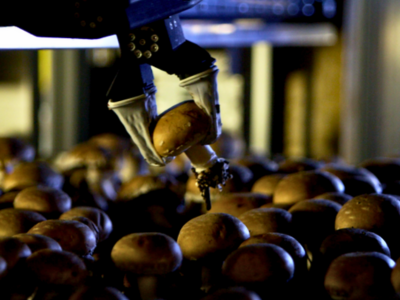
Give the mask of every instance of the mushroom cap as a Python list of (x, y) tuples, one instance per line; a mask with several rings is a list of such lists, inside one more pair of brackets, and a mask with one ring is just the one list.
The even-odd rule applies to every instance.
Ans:
[(336, 230), (344, 228), (351, 228), (351, 227), (364, 229), (375, 233), (382, 237), (388, 244), (392, 253), (396, 259), (400, 255), (400, 251), (397, 240), (398, 228), (400, 228), (400, 201), (393, 197), (388, 195), (378, 194), (364, 194), (356, 197), (345, 203), (338, 213), (335, 222), (335, 226)]
[(62, 214), (59, 219), (62, 220), (69, 220), (75, 217), (85, 217), (92, 221), (99, 229), (99, 241), (102, 241), (108, 238), (111, 233), (113, 229), (112, 221), (107, 214), (103, 211), (97, 208), (91, 207), (87, 207), (81, 206), (83, 207), (76, 207), (69, 210)]
[(16, 196), (19, 192), (20, 191), (16, 191), (12, 192), (8, 192), (0, 196), (0, 209), (11, 208), (13, 208), (13, 204)]
[(380, 194), (367, 194), (355, 197), (343, 205), (336, 217), (335, 226), (336, 230), (344, 228), (359, 228), (374, 232), (381, 236), (385, 239), (384, 235), (380, 235), (386, 231), (392, 231), (397, 229), (400, 224), (400, 202), (392, 196)]
[(8, 269), (12, 269), (21, 259), (25, 259), (31, 255), (31, 251), (29, 247), (24, 243), (19, 240), (19, 239), (11, 237), (2, 237), (0, 240), (0, 256), (6, 260)]
[(16, 209), (12, 208), (8, 208), (0, 210), (0, 237), (4, 237), (11, 236), (21, 233), (25, 233), (36, 224), (47, 219), (40, 214), (32, 211)]
[(293, 236), (301, 242), (310, 243), (321, 243), (324, 238), (335, 231), (335, 220), (338, 213), (342, 206), (335, 202), (329, 200), (319, 199), (312, 199), (299, 202), (290, 208), (289, 211), (292, 215), (292, 220)]
[(271, 197), (265, 195), (254, 193), (230, 193), (226, 194), (223, 194), (218, 200), (214, 202), (211, 208), (207, 213), (225, 213), (238, 217), (248, 210), (254, 209), (259, 207), (264, 204), (272, 201)]
[(93, 144), (105, 149), (106, 149), (116, 156), (120, 155), (126, 150), (128, 150), (133, 146), (131, 142), (128, 138), (126, 138), (110, 133), (102, 133), (104, 134), (99, 134), (92, 137), (88, 140), (88, 144)]
[(326, 164), (321, 170), (328, 172), (334, 175), (340, 179), (343, 183), (345, 187), (345, 192), (350, 195), (355, 196), (366, 193), (381, 193), (382, 189), (381, 183), (375, 175), (364, 168), (359, 168), (346, 165), (338, 164)]
[(321, 162), (313, 159), (307, 158), (289, 158), (279, 162), (277, 172), (280, 173), (288, 174), (300, 172), (305, 171), (319, 170), (321, 167), (325, 164)]
[(291, 223), (292, 217), (291, 213), (283, 209), (277, 208), (258, 208), (247, 211), (239, 217), (239, 218), (248, 229), (251, 236), (263, 234), (271, 232), (291, 233)]
[(234, 160), (233, 162), (239, 165), (241, 165), (247, 167), (252, 173), (253, 183), (260, 178), (267, 175), (272, 174), (277, 172), (278, 168), (278, 164), (275, 162), (271, 160), (269, 160), (263, 157), (253, 156), (245, 156)]
[(267, 243), (276, 245), (282, 248), (291, 255), (295, 262), (302, 259), (306, 258), (306, 252), (303, 246), (293, 237), (289, 235), (275, 232), (271, 232), (260, 235), (253, 236), (248, 239), (239, 246), (242, 247), (249, 245), (256, 244), (262, 244)]
[(319, 251), (325, 259), (331, 261), (343, 254), (354, 252), (380, 252), (390, 257), (390, 250), (385, 240), (377, 234), (363, 229), (355, 228), (345, 228), (337, 230), (328, 236), (322, 243)]
[(259, 193), (272, 196), (278, 184), (286, 175), (287, 174), (272, 174), (261, 177), (257, 180), (252, 187), (251, 192), (255, 193)]
[(245, 240), (250, 236), (249, 232), (245, 225), (238, 219), (228, 214), (220, 213), (208, 213), (194, 218), (187, 222), (180, 230), (177, 241), (182, 251), (183, 257), (188, 260), (197, 260), (205, 258), (225, 258), (228, 254), (234, 250)]
[(36, 252), (36, 251), (44, 249), (57, 250), (62, 250), (62, 249), (58, 242), (53, 239), (49, 237), (44, 235), (34, 234), (23, 233), (21, 234), (17, 234), (12, 237), (16, 238), (26, 244), (30, 249), (32, 253)]
[(391, 282), (394, 289), (398, 296), (399, 294), (400, 296), (400, 258), (396, 260), (396, 264), (392, 271), (391, 276)]
[(111, 287), (90, 286), (84, 286), (80, 288), (76, 291), (76, 292), (72, 294), (69, 300), (128, 300), (128, 298), (115, 288)]
[(112, 250), (111, 257), (117, 268), (125, 272), (143, 275), (161, 275), (170, 273), (176, 270), (181, 265), (182, 259), (182, 253), (178, 244), (170, 237), (161, 233), (135, 233), (125, 236), (116, 242)]
[(192, 101), (185, 101), (173, 107), (159, 116), (152, 135), (155, 149), (161, 157), (171, 157), (176, 156), (184, 152), (191, 147), (203, 140), (211, 125), (209, 116)]
[(33, 147), (29, 144), (25, 142), (21, 139), (13, 137), (0, 137), (0, 160), (4, 162), (8, 162), (15, 163), (21, 161), (32, 161), (35, 156), (35, 151)]
[(294, 274), (294, 262), (291, 256), (281, 247), (271, 244), (258, 244), (254, 245), (250, 245), (239, 248), (228, 256), (224, 262), (222, 268), (222, 274), (228, 278), (236, 284), (250, 284), (259, 283), (263, 284), (268, 283), (284, 283), (290, 280)]
[(62, 175), (52, 169), (47, 163), (43, 162), (35, 161), (37, 162), (26, 162), (18, 164), (11, 173), (6, 175), (3, 182), (3, 190), (6, 192), (14, 190), (21, 190), (28, 187), (35, 186), (45, 186), (58, 189), (62, 187), (64, 180)]
[(347, 194), (338, 192), (326, 192), (328, 193), (324, 193), (313, 198), (315, 199), (319, 199), (330, 200), (340, 204), (341, 205), (343, 205), (351, 199), (353, 198), (353, 197)]
[(329, 295), (334, 299), (392, 299), (394, 292), (390, 279), (391, 273), (395, 263), (392, 259), (382, 253), (374, 252), (354, 252), (342, 255), (333, 260), (328, 269), (325, 276), (324, 286)]
[(41, 284), (52, 285), (63, 285), (76, 286), (83, 283), (88, 274), (84, 262), (75, 254), (67, 251), (47, 249), (43, 249), (34, 253), (26, 259), (27, 268), (33, 278)]
[(80, 222), (72, 220), (49, 220), (38, 223), (27, 232), (33, 234), (39, 234), (47, 236), (54, 239), (59, 243), (63, 250), (72, 252), (80, 256), (85, 256), (91, 254), (94, 250), (96, 246), (96, 238), (94, 232), (86, 225)]
[(344, 186), (340, 179), (330, 173), (321, 171), (305, 171), (287, 175), (279, 182), (275, 190), (273, 197), (273, 203), (293, 203), (309, 199), (321, 194), (328, 192), (344, 192)]
[(381, 183), (388, 183), (388, 182), (400, 180), (400, 158), (379, 157), (377, 158), (367, 159), (360, 164), (360, 167), (364, 168), (375, 175)]
[(25, 189), (18, 193), (14, 201), (14, 208), (18, 209), (22, 209), (34, 211), (41, 213), (45, 215), (59, 215), (71, 209), (72, 204), (72, 200), (66, 193), (61, 190), (53, 188), (47, 187), (37, 187), (33, 186)]
[(8, 271), (7, 265), (7, 261), (2, 257), (0, 257), (0, 279), (4, 278), (6, 275)]
[(55, 161), (55, 165), (60, 172), (64, 173), (71, 170), (79, 168), (94, 168), (102, 170), (114, 170), (114, 161), (110, 151), (94, 143), (90, 143), (86, 142), (77, 145), (70, 150), (66, 152), (59, 154)]
[[(117, 200), (118, 202), (129, 201), (142, 195), (146, 194), (150, 192), (162, 190), (169, 190), (177, 194), (179, 190), (179, 185), (177, 181), (172, 177), (166, 174), (162, 174), (158, 175), (145, 175), (137, 176), (125, 183), (121, 186), (118, 192)], [(179, 202), (177, 205), (181, 203)]]

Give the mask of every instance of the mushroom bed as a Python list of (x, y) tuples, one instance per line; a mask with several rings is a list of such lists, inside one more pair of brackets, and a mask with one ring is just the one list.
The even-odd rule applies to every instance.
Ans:
[[(158, 145), (166, 148), (159, 155), (178, 156), (163, 168), (148, 167), (134, 145), (124, 138), (109, 134), (99, 135), (60, 154), (52, 162), (35, 159), (33, 147), (16, 138), (0, 138), (0, 246), (0, 299), (59, 300), (127, 300), (170, 300), (175, 299), (206, 300), (367, 299), (389, 300), (400, 298), (400, 156), (367, 160), (356, 166), (340, 162), (319, 161), (307, 158), (299, 159), (282, 158), (275, 160), (244, 154), (244, 144), (242, 140), (226, 133), (214, 144), (204, 149), (212, 162), (223, 161), (229, 168), (232, 178), (218, 185), (208, 187), (212, 209), (207, 210), (203, 191), (199, 190), (200, 165), (194, 166), (199, 161), (184, 153), (200, 146), (202, 137), (194, 134), (196, 115), (186, 115), (182, 132), (195, 137), (192, 143), (183, 147), (159, 140)], [(180, 149), (172, 153), (169, 148)], [(178, 136), (176, 130), (170, 136)]]

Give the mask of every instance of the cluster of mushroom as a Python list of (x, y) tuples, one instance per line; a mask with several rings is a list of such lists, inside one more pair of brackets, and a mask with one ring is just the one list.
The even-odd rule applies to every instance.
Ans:
[[(147, 300), (192, 299), (196, 300), (239, 299), (255, 300), (266, 299), (398, 299), (400, 295), (400, 244), (397, 240), (400, 225), (400, 158), (371, 159), (356, 167), (339, 162), (327, 163), (310, 159), (290, 159), (272, 160), (243, 154), (243, 142), (226, 134), (210, 148), (198, 145), (199, 137), (194, 130), (196, 115), (184, 113), (185, 118), (195, 118), (180, 131), (194, 137), (193, 143), (179, 148), (180, 152), (212, 153), (201, 161), (229, 162), (229, 171), (233, 177), (220, 187), (210, 187), (211, 209), (207, 209), (198, 185), (200, 165), (197, 160), (168, 150), (165, 155), (179, 155), (166, 167), (155, 171), (145, 165), (133, 146), (125, 139), (109, 134), (99, 135), (59, 155), (53, 164), (13, 153), (16, 144), (33, 148), (21, 142), (14, 143), (0, 138), (0, 160), (12, 162), (12, 167), (5, 169), (1, 180), (0, 211), (0, 273), (1, 299), (64, 299), (68, 300), (115, 299)], [(178, 148), (166, 142), (162, 143), (155, 139), (158, 128), (153, 129), (154, 145)], [(167, 121), (166, 114), (159, 119), (159, 124)], [(197, 176), (189, 171), (192, 165), (196, 168)], [(167, 134), (160, 134), (160, 138), (166, 139)], [(1, 157), (2, 153), (8, 153), (6, 159)]]

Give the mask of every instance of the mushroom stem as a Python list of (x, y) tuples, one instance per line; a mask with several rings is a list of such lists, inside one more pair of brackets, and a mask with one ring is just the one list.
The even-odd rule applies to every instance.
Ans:
[(216, 154), (212, 148), (208, 145), (202, 145), (198, 144), (191, 147), (187, 150), (186, 149), (185, 153), (191, 162), (192, 165), (198, 173), (206, 170), (211, 167), (217, 162), (218, 158)]
[(192, 169), (196, 176), (197, 182), (197, 186), (199, 187), (202, 197), (206, 201), (208, 210), (211, 209), (209, 187), (222, 189), (222, 186), (224, 186), (226, 181), (232, 177), (228, 170), (230, 164), (226, 160), (222, 158), (218, 158), (212, 148), (208, 145), (204, 145), (196, 144), (184, 152), (190, 160), (193, 167)]

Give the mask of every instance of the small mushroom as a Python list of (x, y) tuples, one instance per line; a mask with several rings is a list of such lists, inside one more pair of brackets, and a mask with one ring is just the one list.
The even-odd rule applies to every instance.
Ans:
[(224, 260), (231, 252), (238, 248), (240, 244), (250, 236), (249, 232), (245, 225), (238, 219), (228, 214), (220, 213), (208, 213), (192, 219), (183, 226), (178, 236), (177, 242), (181, 248), (184, 259), (182, 271), (186, 276), (189, 283), (193, 285), (194, 290), (202, 289), (207, 292), (220, 281), (221, 267)]
[(14, 191), (19, 191), (28, 187), (37, 186), (45, 186), (57, 189), (61, 189), (64, 181), (63, 176), (51, 168), (47, 163), (40, 161), (34, 162), (24, 162), (17, 165), (11, 173), (6, 175), (3, 182), (3, 189), (5, 192)]
[(165, 287), (165, 282), (168, 281), (168, 275), (171, 274), (180, 267), (182, 260), (182, 253), (180, 248), (174, 240), (165, 234), (159, 233), (133, 233), (120, 239), (114, 246), (111, 253), (111, 258), (118, 269), (126, 273), (125, 281), (128, 286), (138, 287), (141, 299), (148, 300), (163, 298), (167, 296), (172, 299), (170, 294), (171, 292), (170, 287)]
[(71, 209), (72, 202), (70, 197), (66, 193), (61, 190), (53, 188), (47, 187), (37, 187), (33, 186), (25, 189), (18, 193), (14, 201), (14, 208), (18, 209), (29, 210), (37, 212), (42, 214), (48, 218), (57, 218), (63, 213)]
[(80, 222), (71, 220), (48, 220), (39, 223), (32, 227), (27, 233), (44, 235), (54, 239), (59, 243), (63, 250), (72, 252), (82, 257), (92, 254), (96, 246), (96, 237), (92, 230), (86, 225)]
[(39, 213), (27, 210), (23, 210), (10, 208), (0, 210), (0, 237), (10, 237), (17, 234), (21, 233), (25, 233), (38, 223), (47, 220)]

